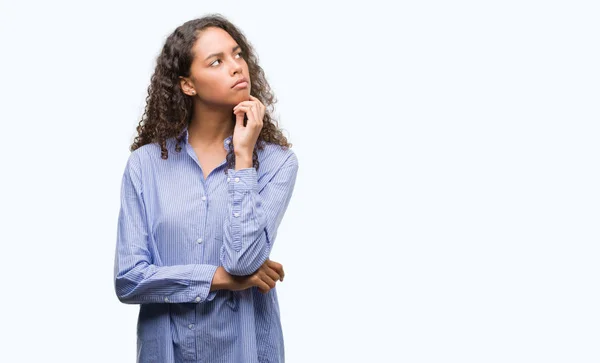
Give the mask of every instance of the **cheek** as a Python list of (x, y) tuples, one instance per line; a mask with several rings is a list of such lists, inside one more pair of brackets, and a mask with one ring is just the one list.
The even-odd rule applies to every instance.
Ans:
[(221, 100), (225, 97), (228, 97), (228, 93), (230, 90), (227, 81), (224, 77), (219, 75), (215, 71), (215, 74), (205, 75), (202, 79), (198, 79), (197, 88), (200, 92), (199, 93), (202, 98), (211, 101)]

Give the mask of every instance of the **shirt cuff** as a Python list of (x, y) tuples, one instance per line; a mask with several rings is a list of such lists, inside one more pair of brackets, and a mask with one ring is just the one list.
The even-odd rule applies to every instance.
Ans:
[[(197, 303), (205, 302), (210, 295), (211, 291), (210, 290), (211, 285), (218, 266), (214, 265), (204, 264), (198, 264), (193, 269), (189, 287), (190, 287), (192, 294), (192, 300)], [(214, 298), (214, 295), (211, 297)]]
[(236, 191), (243, 192), (251, 190), (258, 192), (258, 177), (257, 170), (253, 167), (249, 168), (245, 168), (236, 170), (232, 168), (228, 169), (228, 176), (227, 180), (229, 192), (234, 192)]

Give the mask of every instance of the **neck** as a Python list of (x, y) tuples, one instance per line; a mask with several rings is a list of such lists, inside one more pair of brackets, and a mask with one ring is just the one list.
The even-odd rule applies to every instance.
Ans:
[(194, 106), (194, 112), (188, 128), (188, 141), (192, 146), (207, 147), (215, 146), (222, 147), (224, 139), (233, 134), (235, 123), (234, 115), (231, 106), (221, 107), (210, 106), (196, 102)]

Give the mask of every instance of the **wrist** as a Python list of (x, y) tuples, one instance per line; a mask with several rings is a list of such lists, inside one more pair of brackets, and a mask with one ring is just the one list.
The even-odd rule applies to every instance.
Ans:
[(235, 156), (235, 170), (237, 170), (245, 168), (251, 168), (253, 165), (252, 154), (248, 155), (247, 153), (236, 153)]
[(233, 280), (231, 276), (222, 266), (218, 266), (213, 278), (211, 286), (211, 291), (216, 290), (229, 289), (229, 288), (233, 282)]

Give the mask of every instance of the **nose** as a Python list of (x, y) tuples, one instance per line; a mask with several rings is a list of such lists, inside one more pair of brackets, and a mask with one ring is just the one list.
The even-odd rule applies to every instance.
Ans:
[(242, 67), (239, 61), (235, 59), (233, 59), (231, 64), (231, 68), (232, 74), (239, 73), (243, 72), (242, 71)]

